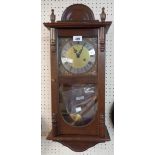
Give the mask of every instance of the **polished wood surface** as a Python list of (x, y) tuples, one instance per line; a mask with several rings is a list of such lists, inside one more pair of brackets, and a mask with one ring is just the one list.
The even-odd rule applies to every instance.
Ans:
[(81, 4), (75, 4), (73, 5), (72, 5), (66, 8), (62, 15), (61, 20), (62, 21), (70, 21), (68, 22), (73, 21), (91, 21), (93, 20), (94, 22), (95, 18), (94, 15), (90, 8), (88, 6)]
[[(94, 14), (89, 7), (80, 4), (76, 5), (73, 5), (67, 8), (64, 12), (62, 16), (62, 21), (49, 23), (43, 23), (48, 29), (55, 28), (55, 42), (51, 44), (51, 73), (52, 105), (52, 130), (46, 139), (57, 141), (70, 148), (75, 151), (83, 151), (93, 146), (98, 143), (103, 142), (110, 140), (109, 134), (105, 125), (105, 39), (106, 33), (108, 29), (111, 24), (111, 21), (105, 22), (99, 22), (94, 19)], [(97, 54), (97, 71), (95, 75), (70, 75), (68, 76), (59, 74), (59, 66), (58, 57), (59, 53), (58, 46), (59, 37), (66, 37), (73, 36), (75, 35), (79, 35), (87, 37), (98, 37)], [(77, 127), (67, 124), (63, 118), (60, 109), (59, 86), (63, 84), (96, 84), (97, 88), (97, 112), (94, 118), (90, 123), (86, 125), (81, 127)], [(82, 11), (78, 18), (78, 10)]]
[(63, 135), (55, 137), (54, 138), (51, 131), (49, 135), (47, 138), (47, 139), (51, 140), (51, 137), (53, 137), (52, 140), (59, 142), (68, 147), (72, 150), (77, 152), (81, 152), (86, 150), (91, 147), (97, 144), (98, 143), (100, 143), (105, 142), (110, 140), (108, 131), (105, 125), (105, 137), (103, 138), (97, 137), (99, 136), (83, 135), (73, 135), (67, 134), (69, 135)]
[(108, 27), (110, 26), (112, 22), (110, 21), (102, 22), (98, 22), (100, 21), (94, 22), (83, 21), (81, 22), (56, 22), (48, 23), (44, 23), (44, 27), (45, 26), (48, 28), (97, 28), (104, 27)]
[(104, 44), (103, 43), (105, 39), (104, 27), (103, 27), (99, 29), (99, 34), (98, 43), (99, 41), (98, 48), (99, 49), (98, 56), (98, 84), (97, 82), (98, 86), (98, 100), (100, 104), (99, 103), (100, 111), (100, 137), (104, 137), (105, 136), (105, 132), (102, 128), (104, 125), (105, 127), (105, 53), (103, 50), (102, 52)]
[(72, 84), (76, 84), (74, 83), (79, 84), (96, 84), (97, 82), (97, 76), (93, 75), (89, 75), (79, 76), (74, 75), (72, 76), (59, 76), (59, 82), (63, 84), (67, 83)]
[(74, 35), (86, 37), (98, 37), (98, 29), (95, 28), (91, 29), (93, 28), (85, 29), (79, 29), (81, 30), (72, 28), (68, 29), (65, 29), (61, 28), (60, 30), (59, 28), (58, 35), (60, 37), (73, 37)]

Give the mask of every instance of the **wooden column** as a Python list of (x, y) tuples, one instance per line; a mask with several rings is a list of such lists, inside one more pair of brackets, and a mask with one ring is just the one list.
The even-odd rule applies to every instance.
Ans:
[(100, 137), (105, 137), (105, 127), (104, 129), (105, 125), (105, 38), (104, 27), (101, 27), (99, 30), (99, 43), (98, 60), (98, 65), (99, 63), (98, 68), (98, 94), (99, 110), (99, 119), (100, 133)]
[(52, 119), (52, 130), (51, 132), (47, 138), (48, 139), (52, 139), (52, 137), (54, 137), (58, 135), (58, 121), (57, 123), (58, 117), (57, 119), (58, 115), (58, 109), (56, 105), (58, 105), (58, 85), (57, 80), (58, 75), (57, 62), (57, 56), (56, 47), (55, 34), (55, 30), (56, 29), (52, 28), (50, 30), (50, 55), (51, 71), (51, 103)]

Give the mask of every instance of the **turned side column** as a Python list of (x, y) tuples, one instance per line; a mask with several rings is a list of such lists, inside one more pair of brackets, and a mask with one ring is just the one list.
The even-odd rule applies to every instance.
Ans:
[(52, 119), (52, 136), (54, 137), (58, 135), (58, 124), (57, 120), (58, 115), (57, 114), (58, 110), (57, 109), (58, 97), (57, 88), (58, 90), (57, 75), (58, 75), (57, 70), (57, 56), (56, 47), (55, 34), (55, 30), (56, 29), (52, 28), (50, 30), (50, 55), (51, 71), (51, 103)]
[(105, 29), (106, 28), (102, 27), (99, 30), (99, 43), (98, 60), (98, 81), (100, 84), (98, 86), (98, 93), (99, 109), (99, 119), (100, 137), (105, 137), (105, 31), (104, 33)]

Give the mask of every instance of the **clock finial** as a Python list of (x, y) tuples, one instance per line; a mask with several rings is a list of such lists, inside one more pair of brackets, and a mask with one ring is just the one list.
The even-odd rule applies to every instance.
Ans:
[(54, 9), (52, 9), (51, 12), (50, 18), (51, 22), (55, 22), (56, 16), (54, 14)]
[(104, 6), (102, 9), (102, 14), (101, 12), (100, 17), (102, 22), (105, 21), (106, 17), (105, 10)]

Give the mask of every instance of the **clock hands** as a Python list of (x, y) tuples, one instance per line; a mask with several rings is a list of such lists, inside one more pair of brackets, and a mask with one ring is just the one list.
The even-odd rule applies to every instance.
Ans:
[(77, 53), (77, 51), (73, 46), (74, 53), (78, 54)]
[(73, 47), (74, 53), (75, 53), (77, 58), (79, 58), (79, 54), (78, 50)]
[(81, 54), (85, 45), (85, 43), (84, 43), (81, 50), (79, 52), (79, 58)]
[(74, 53), (76, 54), (77, 58), (80, 58), (80, 56), (82, 52), (85, 45), (85, 43), (84, 43), (80, 51), (78, 52), (73, 46)]

